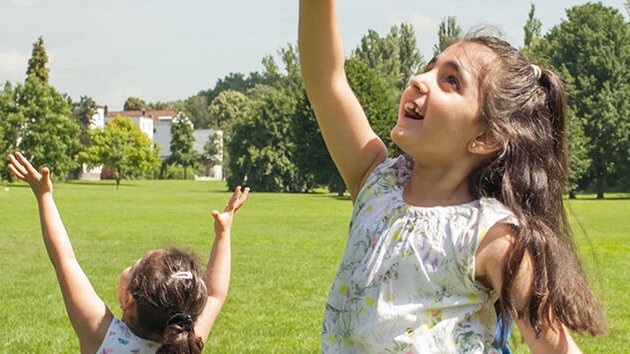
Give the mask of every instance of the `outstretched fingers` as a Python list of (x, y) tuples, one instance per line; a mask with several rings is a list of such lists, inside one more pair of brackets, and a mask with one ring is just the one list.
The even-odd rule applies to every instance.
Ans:
[(249, 193), (250, 189), (251, 188), (247, 187), (243, 190), (241, 190), (241, 186), (237, 186), (234, 191), (223, 212), (236, 212), (244, 203)]

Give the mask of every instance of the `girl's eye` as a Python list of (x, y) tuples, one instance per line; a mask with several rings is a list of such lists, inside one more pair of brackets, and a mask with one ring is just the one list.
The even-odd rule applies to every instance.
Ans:
[(446, 83), (456, 90), (459, 90), (460, 86), (458, 79), (452, 76), (448, 76), (445, 80)]

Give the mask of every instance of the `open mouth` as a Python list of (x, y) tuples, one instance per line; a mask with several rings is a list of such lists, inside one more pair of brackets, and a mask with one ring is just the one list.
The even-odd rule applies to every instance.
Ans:
[(419, 107), (414, 103), (409, 101), (410, 102), (405, 102), (404, 107), (404, 117), (416, 120), (420, 120), (424, 119), (424, 116), (421, 111)]

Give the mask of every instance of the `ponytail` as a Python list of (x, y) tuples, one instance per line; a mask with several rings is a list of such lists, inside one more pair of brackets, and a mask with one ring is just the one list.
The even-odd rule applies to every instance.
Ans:
[(204, 346), (204, 344), (201, 338), (196, 336), (194, 332), (194, 325), (191, 316), (187, 314), (177, 313), (170, 318), (164, 331), (163, 340), (160, 346), (156, 352), (156, 354), (196, 354), (201, 353)]

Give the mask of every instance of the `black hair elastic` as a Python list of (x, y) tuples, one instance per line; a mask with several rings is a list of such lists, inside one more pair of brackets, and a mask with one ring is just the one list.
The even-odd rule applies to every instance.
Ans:
[(179, 326), (183, 328), (184, 330), (189, 331), (193, 331), (193, 321), (191, 316), (187, 314), (183, 313), (176, 313), (168, 319), (167, 324), (167, 326), (174, 324)]

